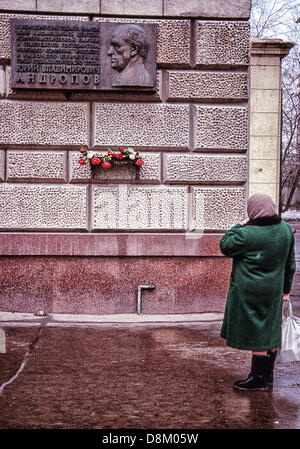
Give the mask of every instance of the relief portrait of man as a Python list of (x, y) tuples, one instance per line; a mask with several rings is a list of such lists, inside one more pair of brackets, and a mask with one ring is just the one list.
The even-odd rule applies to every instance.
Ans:
[(152, 87), (154, 84), (154, 80), (145, 67), (145, 61), (147, 57), (149, 46), (144, 29), (141, 26), (134, 24), (119, 25), (113, 32), (108, 53), (111, 59), (111, 66), (117, 73), (113, 80), (112, 85), (114, 87), (130, 86), (145, 87)]

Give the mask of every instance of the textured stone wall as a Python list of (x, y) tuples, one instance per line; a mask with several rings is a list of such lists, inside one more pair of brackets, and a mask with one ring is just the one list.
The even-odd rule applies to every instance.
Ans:
[[(248, 22), (250, 1), (233, 2), (229, 1), (206, 1), (154, 0), (150, 2), (128, 1), (85, 0), (81, 2), (36, 0), (10, 1), (0, 0), (0, 231), (96, 232), (111, 231), (187, 232), (194, 227), (210, 232), (223, 231), (243, 217), (247, 192), (249, 26)], [(10, 18), (30, 18), (106, 22), (141, 22), (157, 24), (157, 91), (153, 93), (140, 92), (84, 92), (18, 91), (11, 88)], [(111, 170), (91, 172), (91, 167), (78, 165), (79, 147), (83, 144), (103, 152), (120, 146), (131, 147), (140, 151), (146, 163), (139, 170), (133, 167), (117, 167)]]

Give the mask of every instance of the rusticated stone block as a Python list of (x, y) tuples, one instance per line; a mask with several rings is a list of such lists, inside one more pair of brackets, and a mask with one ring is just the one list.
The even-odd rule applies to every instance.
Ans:
[[(129, 182), (160, 183), (161, 175), (161, 170), (160, 153), (145, 153), (141, 154), (146, 164), (138, 168), (131, 164), (117, 165), (107, 170), (99, 167), (93, 170), (88, 162), (85, 166), (78, 163), (79, 156), (79, 152), (71, 152), (69, 160), (70, 168), (70, 182), (87, 182), (87, 180), (95, 181), (97, 183), (110, 181)], [(103, 152), (99, 152), (99, 154), (103, 154)]]
[(100, 14), (100, 0), (82, 0), (79, 2), (75, 2), (72, 0), (51, 0), (49, 3), (49, 0), (37, 0), (37, 12), (54, 12), (63, 13)]
[(168, 154), (164, 156), (164, 181), (171, 183), (186, 183), (210, 184), (224, 183), (237, 184), (246, 182), (247, 178), (247, 156), (209, 155), (193, 155)]
[(11, 34), (10, 21), (12, 18), (31, 19), (48, 20), (81, 21), (88, 21), (89, 19), (88, 17), (78, 16), (67, 16), (55, 15), (57, 16), (49, 15), (38, 15), (14, 14), (10, 13), (6, 14), (0, 14), (0, 60), (10, 60), (11, 56)]
[(4, 230), (14, 229), (42, 230), (87, 230), (87, 186), (45, 186), (47, 185), (2, 184), (0, 187), (0, 228)]
[(5, 97), (6, 91), (5, 74), (5, 70), (3, 66), (0, 66), (0, 98), (1, 98)]
[(214, 72), (202, 72), (180, 71), (167, 71), (167, 99), (170, 100), (193, 99), (191, 100), (227, 101), (231, 100), (236, 101), (244, 101), (248, 99), (248, 77), (246, 73)]
[(151, 104), (123, 104), (93, 103), (94, 112), (93, 114), (94, 126), (93, 147), (97, 148), (111, 146), (126, 146), (135, 147), (139, 149), (154, 148), (168, 149), (179, 148), (187, 148), (189, 140), (189, 105)]
[(104, 18), (100, 17), (98, 18), (94, 18), (95, 21), (100, 22), (115, 22), (124, 23), (128, 22), (133, 23), (152, 23), (157, 24), (157, 64), (161, 66), (184, 67), (188, 67), (190, 64), (190, 37), (191, 29), (190, 20), (178, 20), (156, 19), (129, 18), (125, 19), (121, 18)]
[(66, 156), (65, 152), (47, 152), (37, 151), (33, 152), (23, 151), (8, 151), (7, 160), (7, 180), (10, 181), (66, 181)]
[(32, 11), (36, 11), (36, 0), (0, 0), (0, 8), (4, 10), (15, 10)]
[(196, 48), (195, 66), (209, 65), (216, 66), (243, 66), (249, 64), (249, 35), (250, 31), (248, 22), (222, 21), (197, 21), (196, 36)]
[(15, 145), (33, 145), (72, 146), (88, 143), (88, 123), (89, 107), (87, 103), (46, 102), (33, 102), (4, 100), (0, 102), (0, 144)]
[(190, 226), (196, 230), (217, 231), (225, 231), (245, 218), (246, 190), (242, 188), (210, 188), (192, 187), (193, 203), (193, 213), (192, 211), (193, 222)]
[(4, 181), (5, 179), (5, 151), (1, 150), (0, 153), (0, 181)]
[(161, 182), (161, 154), (159, 153), (142, 153), (141, 155), (146, 163), (140, 167), (140, 171), (139, 178), (140, 181), (146, 183), (157, 183)]
[(101, 15), (110, 14), (119, 16), (120, 15), (127, 15), (129, 16), (134, 15), (149, 16), (162, 15), (163, 9), (163, 0), (152, 0), (149, 2), (142, 2), (139, 0), (101, 0)]
[(229, 107), (199, 106), (194, 106), (193, 110), (195, 118), (195, 150), (202, 150), (209, 149), (220, 150), (243, 151), (247, 150), (248, 134), (248, 110), (244, 107)]
[(237, 1), (225, 0), (220, 1), (220, 0), (180, 0), (164, 0), (164, 15), (177, 16), (220, 18), (250, 18), (250, 8), (251, 4), (250, 0), (241, 0)]
[(186, 187), (149, 187), (145, 186), (141, 187), (123, 185), (115, 186), (103, 186), (103, 187), (94, 186), (93, 191), (92, 222), (92, 226), (93, 230), (101, 230), (105, 229), (124, 230), (185, 230), (187, 226), (187, 215), (188, 193)]

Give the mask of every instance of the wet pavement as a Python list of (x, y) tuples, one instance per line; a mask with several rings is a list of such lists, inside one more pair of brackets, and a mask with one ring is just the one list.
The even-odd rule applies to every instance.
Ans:
[[(247, 392), (232, 390), (233, 381), (246, 378), (250, 367), (251, 353), (227, 347), (219, 335), (223, 315), (219, 313), (168, 315), (59, 315), (38, 316), (30, 314), (0, 312), (0, 429), (5, 432), (9, 429), (90, 429), (170, 429), (210, 429), (214, 430), (237, 429), (300, 429), (300, 362), (293, 362), (284, 364), (276, 363), (274, 385), (266, 392)], [(300, 316), (300, 223), (295, 224), (297, 271), (291, 294), (294, 315)]]
[(144, 315), (90, 316), (52, 315), (40, 317), (31, 314), (0, 313), (0, 429), (300, 429), (300, 385), (299, 362), (276, 364), (274, 385), (268, 392), (245, 392), (232, 390), (234, 380), (246, 378), (249, 372), (251, 354), (247, 351), (240, 351), (227, 347), (219, 335), (223, 314), (205, 314), (162, 316)]

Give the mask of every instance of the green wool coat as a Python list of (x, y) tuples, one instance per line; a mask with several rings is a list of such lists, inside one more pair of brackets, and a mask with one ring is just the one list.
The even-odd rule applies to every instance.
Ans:
[(225, 339), (227, 345), (234, 348), (255, 351), (263, 351), (281, 346), (282, 300), (282, 294), (290, 292), (296, 267), (295, 263), (294, 236), (291, 227), (284, 221), (274, 224), (267, 224), (262, 220), (253, 220), (254, 223), (263, 221), (263, 225), (248, 224), (244, 226), (237, 224), (227, 231), (220, 242), (221, 252), (226, 256), (233, 258), (231, 277), (223, 321), (220, 336)]

